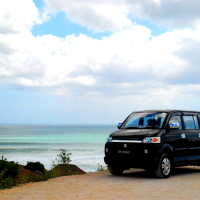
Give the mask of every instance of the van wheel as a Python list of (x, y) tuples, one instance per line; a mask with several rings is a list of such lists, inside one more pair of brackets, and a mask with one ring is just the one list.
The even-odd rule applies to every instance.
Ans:
[(159, 178), (168, 178), (170, 176), (172, 167), (171, 163), (171, 159), (169, 155), (167, 154), (162, 154), (159, 161), (157, 168), (155, 171), (156, 176)]
[(114, 175), (121, 175), (122, 174), (124, 170), (120, 168), (108, 167), (109, 172)]

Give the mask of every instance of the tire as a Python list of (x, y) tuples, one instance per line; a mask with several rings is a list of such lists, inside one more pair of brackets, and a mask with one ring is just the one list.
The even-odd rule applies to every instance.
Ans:
[(161, 179), (168, 178), (170, 176), (172, 167), (172, 164), (170, 156), (167, 154), (162, 154), (159, 161), (158, 165), (155, 171), (155, 173), (158, 178), (163, 178)]
[(109, 172), (113, 175), (121, 175), (122, 174), (124, 170), (120, 168), (108, 167)]

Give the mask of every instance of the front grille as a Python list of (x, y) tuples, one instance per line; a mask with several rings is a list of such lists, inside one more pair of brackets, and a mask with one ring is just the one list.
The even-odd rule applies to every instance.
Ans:
[(113, 136), (112, 139), (115, 140), (143, 140), (144, 137), (142, 136)]

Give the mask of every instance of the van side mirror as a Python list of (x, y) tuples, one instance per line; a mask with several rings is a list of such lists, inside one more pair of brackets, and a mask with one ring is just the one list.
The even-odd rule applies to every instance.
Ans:
[(167, 133), (171, 132), (169, 131), (171, 130), (175, 130), (179, 129), (179, 123), (178, 122), (174, 122), (172, 123), (167, 123), (166, 130)]
[(118, 123), (117, 127), (119, 130), (122, 123)]
[(174, 122), (169, 124), (171, 130), (172, 129), (179, 129), (179, 123), (178, 122)]

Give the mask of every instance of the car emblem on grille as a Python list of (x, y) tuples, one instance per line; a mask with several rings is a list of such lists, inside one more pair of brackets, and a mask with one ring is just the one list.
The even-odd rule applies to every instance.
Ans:
[(127, 144), (124, 144), (124, 148), (127, 148)]

